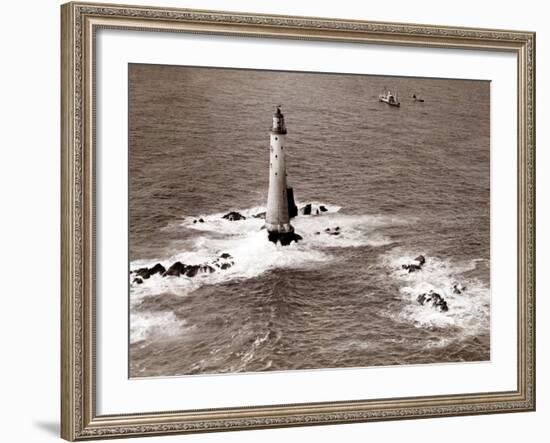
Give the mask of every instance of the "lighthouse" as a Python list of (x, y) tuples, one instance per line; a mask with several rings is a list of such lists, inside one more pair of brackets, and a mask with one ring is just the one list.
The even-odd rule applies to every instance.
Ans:
[(265, 226), (268, 233), (268, 239), (275, 243), (279, 242), (283, 245), (287, 245), (294, 241), (302, 240), (302, 237), (295, 233), (294, 229), (290, 223), (290, 218), (297, 214), (297, 209), (294, 202), (293, 190), (287, 186), (287, 179), (285, 158), (286, 140), (286, 136), (287, 132), (284, 117), (278, 105), (273, 116), (272, 125), (270, 132), (269, 182), (268, 195)]

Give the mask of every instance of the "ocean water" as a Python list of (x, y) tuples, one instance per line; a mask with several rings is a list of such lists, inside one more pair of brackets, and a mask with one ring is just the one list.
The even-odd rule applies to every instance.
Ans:
[[(177, 260), (187, 264), (210, 263), (223, 253), (232, 255), (233, 267), (191, 277), (162, 277), (156, 274), (139, 285), (129, 279), (130, 335), (130, 377), (167, 376), (194, 374), (480, 361), (490, 360), (490, 82), (432, 79), (192, 68), (149, 65), (129, 65), (130, 269), (161, 263), (167, 268)], [(265, 209), (268, 181), (269, 129), (275, 105), (282, 105), (288, 131), (286, 148), (288, 180), (300, 208), (307, 203), (326, 206), (328, 211), (319, 215), (299, 216), (291, 222), (304, 240), (286, 247), (268, 242), (262, 219), (252, 217)], [(415, 301), (418, 295), (433, 289), (446, 299), (449, 309), (444, 313)], [(403, 105), (398, 109), (379, 102), (377, 97), (385, 87), (397, 90)], [(427, 258), (421, 272), (409, 273), (400, 267), (421, 253)], [(246, 215), (246, 220), (228, 221), (221, 217), (230, 210)], [(455, 281), (467, 287), (461, 295), (452, 292)], [(325, 228), (340, 228), (339, 236), (328, 235)], [(411, 101), (412, 93), (426, 100), (422, 103)]]

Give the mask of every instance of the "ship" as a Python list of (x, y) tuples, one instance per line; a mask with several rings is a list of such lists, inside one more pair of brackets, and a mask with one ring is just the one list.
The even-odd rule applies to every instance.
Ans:
[(385, 90), (384, 93), (379, 95), (379, 101), (383, 102), (391, 106), (400, 107), (400, 104), (399, 99), (397, 94), (393, 94), (390, 90)]

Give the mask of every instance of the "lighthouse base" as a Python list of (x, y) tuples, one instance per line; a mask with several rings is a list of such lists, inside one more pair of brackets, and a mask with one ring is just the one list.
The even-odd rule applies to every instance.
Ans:
[(297, 242), (303, 238), (294, 232), (273, 232), (275, 231), (269, 232), (268, 230), (268, 240), (274, 243), (279, 243), (283, 246), (289, 245), (293, 242)]

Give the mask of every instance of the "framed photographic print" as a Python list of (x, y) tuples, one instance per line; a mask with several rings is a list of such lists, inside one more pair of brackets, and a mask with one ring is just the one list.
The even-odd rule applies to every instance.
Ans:
[(62, 5), (62, 437), (71, 440), (526, 411), (535, 409), (535, 101), (535, 34), (527, 32), (82, 3)]

